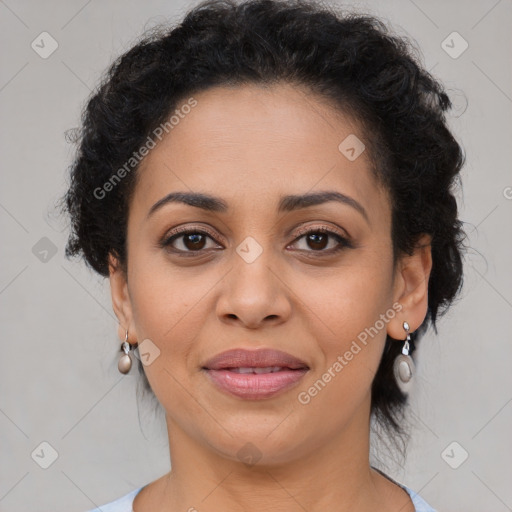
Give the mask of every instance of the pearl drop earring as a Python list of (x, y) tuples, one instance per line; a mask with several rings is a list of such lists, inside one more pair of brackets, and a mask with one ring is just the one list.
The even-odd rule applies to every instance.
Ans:
[(397, 356), (394, 362), (394, 375), (399, 387), (406, 385), (410, 382), (414, 373), (414, 363), (409, 353), (410, 343), (410, 336), (409, 332), (410, 328), (408, 323), (404, 320), (403, 327), (406, 332), (406, 339), (405, 339), (401, 354)]
[[(121, 348), (124, 353), (119, 359), (118, 364), (118, 370), (123, 374), (127, 374), (130, 370), (132, 366), (132, 360), (129, 354), (132, 347), (128, 342), (128, 330), (126, 330), (125, 341), (122, 343)], [(137, 345), (136, 343), (134, 349)]]

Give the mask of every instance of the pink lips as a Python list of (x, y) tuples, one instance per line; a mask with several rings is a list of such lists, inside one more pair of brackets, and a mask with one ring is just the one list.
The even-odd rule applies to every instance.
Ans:
[(203, 367), (213, 384), (217, 386), (220, 390), (245, 399), (263, 399), (271, 397), (292, 387), (306, 374), (309, 369), (305, 362), (284, 352), (270, 349), (249, 350), (235, 349), (220, 354), (207, 361)]

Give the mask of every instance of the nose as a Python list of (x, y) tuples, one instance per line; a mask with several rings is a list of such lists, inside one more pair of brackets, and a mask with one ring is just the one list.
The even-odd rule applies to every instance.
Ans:
[(234, 265), (223, 281), (223, 288), (217, 303), (217, 314), (223, 323), (238, 324), (246, 328), (253, 329), (261, 328), (266, 325), (278, 325), (286, 321), (289, 317), (292, 309), (290, 288), (286, 281), (286, 277), (265, 255), (265, 250), (255, 261), (248, 263), (234, 252)]

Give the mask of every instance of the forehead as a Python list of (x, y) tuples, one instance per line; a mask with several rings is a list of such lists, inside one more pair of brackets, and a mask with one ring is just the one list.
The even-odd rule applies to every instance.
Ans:
[[(371, 175), (369, 155), (366, 150), (355, 160), (348, 159), (338, 148), (344, 140), (366, 140), (358, 124), (325, 101), (300, 88), (287, 84), (268, 87), (246, 85), (238, 87), (216, 87), (194, 95), (196, 105), (190, 109), (184, 109), (171, 129), (143, 160), (138, 171), (139, 177), (129, 217), (145, 215), (154, 203), (170, 192), (178, 190), (210, 193), (224, 198), (235, 209), (247, 208), (268, 205), (283, 194), (302, 194), (319, 190), (335, 190), (351, 196), (363, 204), (370, 217), (382, 218), (388, 197)], [(188, 97), (177, 108), (187, 103)]]

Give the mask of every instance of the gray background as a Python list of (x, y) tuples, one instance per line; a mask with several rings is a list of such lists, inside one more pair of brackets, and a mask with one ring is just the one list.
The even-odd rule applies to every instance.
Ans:
[[(161, 476), (169, 467), (166, 431), (161, 416), (154, 419), (147, 406), (136, 404), (136, 374), (123, 377), (117, 370), (117, 322), (111, 306), (109, 283), (93, 275), (80, 261), (65, 261), (66, 222), (56, 217), (52, 204), (63, 193), (74, 147), (65, 141), (64, 131), (77, 125), (84, 101), (109, 63), (134, 42), (144, 29), (165, 20), (177, 21), (192, 4), (184, 1), (0, 1), (0, 99), (2, 164), (0, 199), (2, 262), (0, 270), (0, 319), (2, 346), (0, 361), (0, 511), (83, 511), (114, 499)], [(467, 154), (459, 203), (472, 248), (466, 258), (465, 287), (459, 301), (439, 323), (439, 335), (429, 332), (420, 345), (418, 377), (409, 412), (414, 426), (405, 469), (391, 464), (389, 474), (414, 489), (440, 511), (512, 511), (511, 463), (512, 381), (511, 373), (512, 251), (512, 129), (511, 50), (512, 0), (450, 1), (393, 0), (350, 4), (388, 19), (398, 32), (417, 39), (426, 66), (447, 85), (456, 107), (450, 123)], [(56, 51), (44, 60), (30, 45), (45, 30), (59, 43)], [(441, 44), (455, 30), (470, 44), (466, 51), (454, 59)], [(448, 40), (452, 53), (461, 49), (461, 39)], [(51, 462), (51, 448), (41, 442), (49, 443), (58, 456), (46, 470), (39, 465)]]

